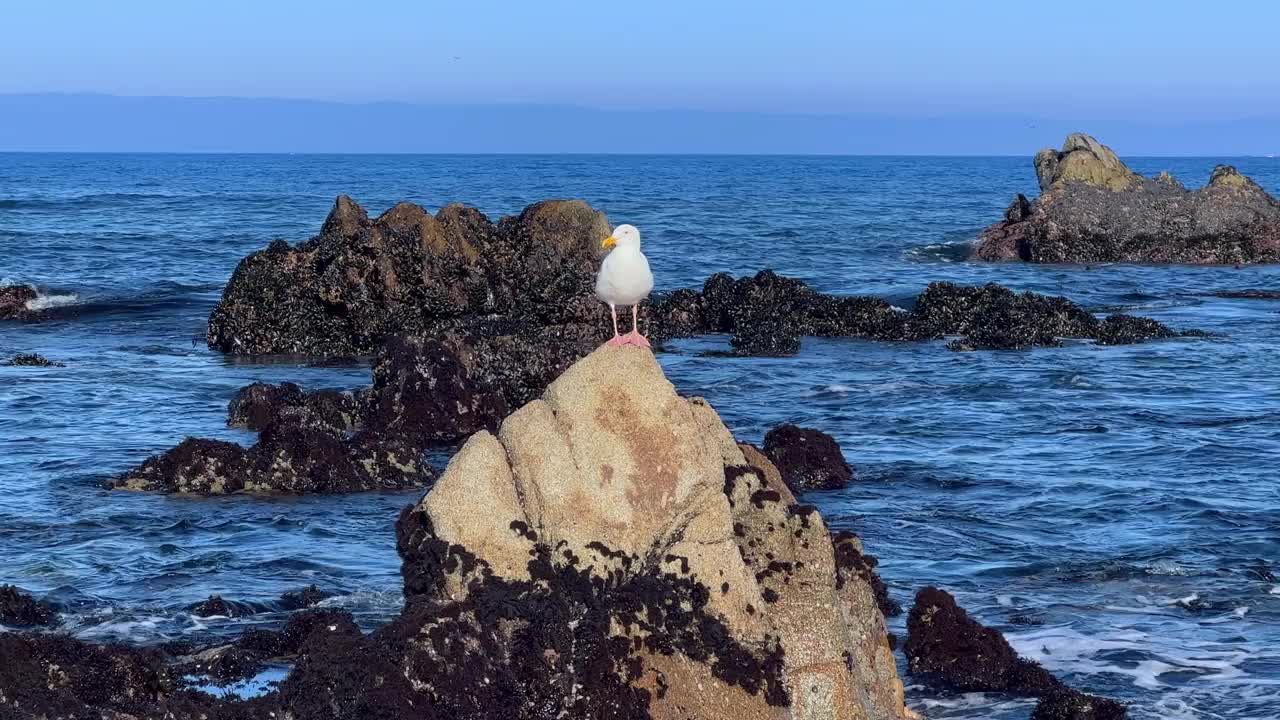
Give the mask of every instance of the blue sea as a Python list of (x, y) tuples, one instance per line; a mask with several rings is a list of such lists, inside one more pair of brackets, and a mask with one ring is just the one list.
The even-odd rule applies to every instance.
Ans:
[[(419, 493), (271, 499), (244, 497), (200, 499), (106, 492), (99, 483), (190, 435), (253, 442), (252, 434), (224, 427), (226, 403), (236, 389), (257, 379), (350, 389), (369, 383), (367, 366), (246, 362), (211, 352), (203, 342), (206, 319), (238, 259), (279, 237), (298, 242), (315, 234), (337, 194), (350, 194), (374, 214), (405, 198), (432, 209), (462, 200), (496, 217), (548, 197), (578, 197), (641, 230), (660, 290), (699, 285), (712, 272), (750, 273), (769, 267), (832, 293), (879, 295), (903, 307), (930, 281), (991, 282), (1069, 297), (1099, 312), (1124, 311), (1216, 335), (1122, 347), (1078, 343), (1030, 351), (957, 353), (931, 344), (809, 338), (795, 358), (716, 358), (724, 337), (683, 341), (659, 358), (680, 391), (707, 397), (740, 439), (758, 442), (770, 427), (786, 421), (817, 427), (836, 436), (858, 476), (848, 489), (808, 495), (832, 525), (862, 534), (895, 598), (908, 606), (916, 589), (932, 583), (949, 590), (978, 620), (1003, 630), (1015, 647), (1085, 691), (1124, 699), (1137, 719), (1280, 718), (1280, 301), (1215, 299), (1213, 291), (1280, 286), (1280, 268), (1266, 267), (1039, 266), (965, 263), (964, 246), (1019, 193), (1037, 187), (1029, 158), (631, 156), (0, 155), (0, 281), (36, 283), (54, 318), (42, 324), (0, 324), (0, 354), (39, 351), (64, 368), (0, 368), (0, 582), (13, 583), (65, 604), (64, 625), (81, 638), (140, 642), (227, 637), (285, 616), (272, 603), (283, 591), (314, 583), (340, 594), (330, 601), (370, 628), (397, 614), (401, 600), (392, 521)], [(1033, 702), (991, 695), (947, 695), (920, 687), (906, 676), (909, 703), (932, 718), (1026, 718)], [(1137, 158), (1130, 164), (1145, 174), (1168, 169), (1190, 186), (1202, 184), (1215, 164), (1228, 161), (1280, 196), (1280, 159)], [(183, 608), (216, 593), (263, 609), (239, 620), (194, 618)]]

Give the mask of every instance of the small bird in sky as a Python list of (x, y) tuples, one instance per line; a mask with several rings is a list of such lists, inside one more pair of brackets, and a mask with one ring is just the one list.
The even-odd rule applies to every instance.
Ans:
[[(611, 235), (603, 240), (602, 248), (610, 251), (603, 261), (597, 276), (595, 289), (597, 297), (610, 306), (615, 336), (606, 343), (612, 346), (628, 345), (649, 348), (651, 343), (638, 331), (638, 304), (648, 296), (653, 289), (654, 281), (647, 259), (640, 249), (640, 234), (637, 228), (627, 223), (616, 228)], [(616, 309), (619, 305), (632, 307), (633, 329), (627, 335), (619, 335)]]

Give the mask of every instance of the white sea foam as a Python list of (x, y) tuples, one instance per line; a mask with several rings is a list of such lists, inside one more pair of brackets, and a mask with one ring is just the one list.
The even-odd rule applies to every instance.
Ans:
[[(1164, 690), (1186, 683), (1187, 674), (1196, 676), (1199, 682), (1212, 686), (1228, 683), (1239, 685), (1256, 685), (1260, 679), (1243, 671), (1242, 666), (1250, 657), (1250, 652), (1239, 649), (1223, 649), (1215, 644), (1168, 644), (1167, 639), (1136, 630), (1122, 630), (1109, 633), (1106, 638), (1087, 636), (1068, 628), (1037, 628), (1024, 633), (1010, 633), (1005, 636), (1019, 654), (1040, 663), (1053, 672), (1067, 671), (1086, 674), (1111, 674), (1128, 676), (1137, 687), (1153, 690)], [(1102, 652), (1122, 649), (1140, 649), (1153, 655), (1132, 665), (1101, 662), (1096, 657)], [(1180, 678), (1176, 684), (1164, 681), (1163, 676), (1175, 673)]]
[(27, 309), (31, 311), (40, 311), (63, 306), (73, 305), (79, 302), (79, 295), (72, 293), (60, 294), (39, 295), (26, 303)]

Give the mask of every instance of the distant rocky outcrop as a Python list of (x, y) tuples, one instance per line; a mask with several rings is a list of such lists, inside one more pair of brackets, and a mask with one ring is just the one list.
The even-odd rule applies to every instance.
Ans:
[(799, 427), (791, 424), (785, 424), (769, 430), (764, 439), (763, 452), (779, 470), (783, 481), (794, 492), (845, 488), (853, 478), (853, 471), (845, 459), (839, 446), (831, 436), (816, 429)]
[(1205, 187), (1191, 192), (1166, 172), (1150, 179), (1133, 172), (1109, 148), (1086, 134), (1070, 134), (1060, 151), (1044, 148), (1034, 158), (1041, 196), (1032, 202), (1019, 193), (1005, 212), (1005, 219), (984, 230), (972, 254), (979, 260), (1020, 260), (1042, 263), (1086, 263), (1111, 262), (1217, 264), (1280, 263), (1280, 202), (1231, 166), (1217, 165)]
[(911, 674), (939, 687), (960, 692), (1000, 692), (1042, 698), (1033, 715), (1036, 719), (1119, 720), (1127, 716), (1124, 706), (1116, 701), (1087, 695), (1071, 689), (1038, 664), (1020, 657), (998, 631), (984, 626), (971, 618), (949, 593), (929, 586), (919, 592), (908, 618), (908, 636), (904, 649)]

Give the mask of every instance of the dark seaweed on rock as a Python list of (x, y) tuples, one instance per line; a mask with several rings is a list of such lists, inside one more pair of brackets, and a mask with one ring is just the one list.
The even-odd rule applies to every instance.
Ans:
[(1223, 264), (1280, 262), (1280, 204), (1259, 186), (1230, 166), (1217, 165), (1204, 189), (1189, 191), (1167, 173), (1147, 179), (1131, 171), (1109, 148), (1087, 135), (1078, 133), (1068, 136), (1060, 152), (1047, 147), (1036, 155), (1034, 162), (1042, 194), (1034, 202), (1019, 193), (1005, 212), (1005, 219), (984, 230), (974, 250), (974, 257), (983, 260), (1019, 260), (1042, 263), (1078, 263), (1117, 262)]
[(26, 285), (14, 285), (10, 286), (0, 286), (0, 320), (23, 320), (31, 317), (32, 313), (28, 308), (28, 303), (38, 297), (38, 293), (33, 287)]
[(466, 360), (473, 359), (438, 341), (396, 336), (388, 341), (373, 368), (373, 384), (367, 396), (368, 410), (366, 425), (384, 435), (404, 438), (421, 446), (458, 440), (482, 429), (496, 430), (498, 422), (507, 414), (507, 405), (504, 397), (492, 383), (474, 376)]
[(351, 431), (362, 423), (361, 408), (357, 399), (350, 394), (334, 390), (305, 391), (295, 383), (285, 382), (278, 385), (256, 382), (239, 390), (229, 403), (227, 426), (240, 427), (256, 431), (263, 431), (272, 424), (291, 423), (322, 426), (337, 432)]
[(778, 469), (784, 482), (795, 493), (811, 490), (839, 489), (845, 487), (853, 478), (853, 471), (833, 437), (816, 429), (802, 428), (788, 423), (769, 430), (764, 439), (763, 452)]
[(327, 429), (285, 424), (270, 426), (251, 449), (223, 441), (188, 438), (169, 451), (153, 457), (108, 483), (109, 488), (209, 495), (239, 493), (332, 493), (401, 489), (423, 485), (435, 475), (426, 462), (421, 447), (364, 431), (348, 439)]
[(11, 359), (0, 363), (0, 366), (31, 367), (66, 367), (63, 363), (52, 361), (38, 354), (32, 353), (21, 353), (16, 355)]
[(601, 239), (610, 232), (606, 218), (581, 201), (547, 201), (529, 206), (519, 215), (494, 223), (474, 209), (451, 204), (432, 216), (419, 206), (401, 202), (373, 221), (351, 198), (341, 196), (316, 237), (294, 248), (281, 240), (241, 261), (208, 323), (208, 345), (233, 354), (355, 355), (373, 352), (392, 334), (416, 334), (432, 337), (496, 318), (522, 325), (598, 322), (604, 317), (592, 291)]
[(971, 618), (949, 594), (932, 586), (919, 591), (907, 621), (908, 636), (904, 649), (910, 672), (935, 685), (960, 692), (1003, 692), (1042, 698), (1035, 717), (1046, 719), (1069, 718), (1081, 720), (1124, 718), (1124, 706), (1114, 701), (1085, 695), (1068, 687), (1037, 663), (1020, 657), (998, 631), (984, 626)]
[(697, 297), (687, 291), (657, 298), (652, 314), (668, 336), (695, 334), (693, 323), (702, 322), (701, 333), (733, 333), (732, 344), (739, 355), (783, 355), (798, 352), (800, 336), (859, 337), (883, 341), (931, 340), (953, 335), (962, 336), (947, 345), (953, 350), (1012, 349), (1060, 345), (1060, 337), (1094, 339), (1103, 344), (1132, 343), (1150, 339), (1203, 334), (1196, 331), (1180, 333), (1152, 320), (1117, 314), (1102, 321), (1068, 299), (1029, 292), (1018, 293), (995, 284), (971, 287), (942, 282), (932, 283), (919, 295), (911, 312), (896, 310), (882, 299), (867, 297), (838, 297), (817, 293), (801, 281), (762, 271), (753, 277), (736, 280), (722, 273), (711, 277)]
[[(545, 201), (495, 224), (474, 209), (452, 204), (433, 216), (414, 204), (400, 203), (373, 221), (349, 198), (341, 196), (318, 236), (295, 247), (279, 241), (241, 261), (209, 321), (209, 346), (234, 354), (282, 353), (333, 356), (372, 354), (397, 335), (447, 340), (461, 356), (471, 355), (473, 375), (489, 381), (513, 408), (533, 398), (556, 375), (607, 338), (608, 314), (592, 293), (601, 238), (610, 230), (606, 217), (581, 201)], [(800, 280), (764, 270), (751, 277), (710, 276), (700, 290), (686, 289), (655, 295), (643, 312), (642, 326), (655, 341), (712, 333), (730, 333), (733, 355), (786, 357), (799, 351), (802, 336), (856, 337), (887, 341), (935, 339), (945, 334), (965, 335), (952, 349), (1009, 349), (1057, 344), (1059, 337), (1098, 338), (1108, 343), (1168, 335), (1151, 327), (1145, 334), (1100, 331), (1095, 318), (1065, 299), (1014, 293), (997, 286), (966, 288), (935, 282), (919, 299), (925, 312), (903, 312), (880, 298), (821, 294)], [(1008, 214), (1022, 223), (1034, 206), (1023, 198)]]
[(863, 551), (860, 539), (854, 533), (847, 531), (839, 531), (832, 534), (832, 539), (838, 573), (837, 578), (837, 587), (842, 586), (847, 580), (847, 576), (856, 576), (867, 582), (871, 586), (878, 607), (885, 618), (900, 616), (903, 610), (901, 604), (891, 598), (886, 585), (876, 571), (879, 562), (877, 558)]
[[(471, 553), (436, 538), (426, 513), (408, 508), (397, 525), (399, 550), (404, 558), (406, 613), (386, 633), (423, 639), (409, 649), (408, 663), (418, 674), (413, 683), (425, 686), (434, 706), (455, 709), (447, 717), (472, 718), (501, 717), (649, 718), (649, 691), (635, 685), (645, 668), (635, 650), (666, 655), (676, 652), (709, 666), (714, 676), (780, 707), (789, 703), (783, 680), (781, 646), (761, 654), (737, 643), (723, 623), (707, 611), (710, 589), (688, 577), (652, 568), (644, 572), (595, 575), (574, 557), (537, 542), (529, 563), (530, 581), (510, 581), (496, 577)], [(449, 602), (444, 596), (444, 574), (472, 576), (464, 602)], [(641, 567), (642, 559), (615, 553), (603, 545), (598, 552), (626, 566)], [(526, 534), (529, 528), (513, 528), (513, 532)]]

